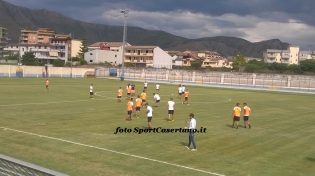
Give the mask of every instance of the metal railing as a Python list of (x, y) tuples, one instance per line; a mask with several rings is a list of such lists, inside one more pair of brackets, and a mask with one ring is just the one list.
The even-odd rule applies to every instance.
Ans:
[(61, 173), (51, 170), (47, 169), (37, 165), (26, 162), (19, 160), (13, 158), (8, 156), (2, 155), (0, 153), (0, 175), (3, 176), (68, 176), (65, 174)]
[[(296, 92), (311, 93), (315, 93), (315, 76), (291, 75), (269, 74), (255, 74), (249, 73), (227, 72), (204, 72), (200, 71), (180, 70), (154, 69), (132, 68), (125, 68), (125, 78), (131, 80), (161, 82), (173, 83), (180, 84), (180, 83), (198, 85), (218, 87), (240, 88), (245, 89), (270, 90), (275, 91)], [(111, 77), (109, 73), (109, 68), (99, 68), (95, 70), (96, 77)], [(117, 69), (117, 78), (119, 78), (121, 70)]]

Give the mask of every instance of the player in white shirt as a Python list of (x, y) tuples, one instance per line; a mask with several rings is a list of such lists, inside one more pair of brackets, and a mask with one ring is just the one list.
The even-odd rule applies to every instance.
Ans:
[(158, 105), (160, 101), (160, 97), (158, 93), (153, 93), (154, 96), (153, 97), (155, 101), (156, 106), (158, 106)]
[(145, 81), (144, 84), (144, 90), (146, 90), (148, 86), (148, 82)]
[(190, 113), (189, 115), (190, 119), (188, 125), (189, 131), (190, 129), (189, 134), (189, 139), (188, 146), (184, 146), (188, 149), (190, 149), (190, 146), (192, 143), (193, 147), (191, 150), (192, 151), (197, 151), (195, 141), (194, 135), (194, 131), (192, 131), (196, 129), (196, 120), (193, 113)]
[(149, 128), (151, 129), (152, 128), (152, 124), (153, 110), (151, 106), (149, 106), (149, 103), (144, 104), (146, 105), (147, 109), (147, 113), (148, 127)]
[(178, 87), (178, 94), (181, 100), (181, 98), (183, 93), (181, 83)]
[(160, 85), (158, 84), (156, 84), (156, 92), (159, 93), (160, 89)]
[(184, 85), (181, 86), (182, 92), (183, 93), (184, 93), (186, 89)]
[(93, 84), (90, 84), (89, 90), (90, 88), (89, 92), (90, 94), (90, 98), (93, 98), (94, 93), (94, 89)]
[(173, 114), (174, 116), (175, 101), (174, 103), (173, 98), (170, 98), (169, 102), (168, 100), (168, 120), (170, 121), (174, 121)]

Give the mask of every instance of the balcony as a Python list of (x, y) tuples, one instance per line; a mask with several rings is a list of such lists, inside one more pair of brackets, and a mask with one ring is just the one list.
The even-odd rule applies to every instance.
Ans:
[(276, 54), (268, 53), (267, 56), (269, 58), (274, 58), (278, 55)]
[(153, 53), (139, 53), (141, 54), (137, 53), (125, 53), (125, 56), (142, 56), (153, 57)]

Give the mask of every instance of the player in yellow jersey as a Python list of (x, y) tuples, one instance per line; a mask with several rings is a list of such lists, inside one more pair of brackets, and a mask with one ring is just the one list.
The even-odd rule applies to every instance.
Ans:
[(251, 113), (251, 108), (247, 105), (246, 101), (244, 104), (243, 102), (243, 107), (244, 105), (243, 110), (243, 114), (244, 126), (246, 129), (247, 125), (250, 129), (251, 127), (249, 120), (249, 117)]
[(46, 79), (45, 84), (46, 90), (49, 90), (49, 81), (50, 80)]
[(183, 100), (182, 104), (188, 104), (188, 100), (190, 95), (190, 93), (188, 89), (186, 89), (183, 95), (184, 97), (184, 102)]
[(134, 105), (133, 102), (133, 98), (130, 98), (127, 103), (127, 111), (128, 117), (125, 119), (129, 121), (132, 120), (131, 117)]
[(143, 91), (140, 95), (140, 97), (142, 100), (142, 106), (145, 105), (147, 97), (147, 95), (144, 89)]
[(136, 107), (135, 105), (136, 115), (138, 119), (139, 117), (139, 116), (142, 104), (142, 98), (141, 100), (140, 95), (138, 95), (138, 97), (136, 99)]
[(130, 98), (131, 94), (131, 85), (129, 83), (126, 87), (127, 94), (127, 98)]
[(123, 95), (123, 91), (121, 87), (120, 86), (117, 92), (117, 101), (120, 102), (121, 102), (121, 99)]
[(233, 109), (232, 114), (233, 118), (233, 122), (232, 127), (238, 129), (239, 125), (240, 118), (241, 112), (240, 103), (236, 103), (236, 105)]

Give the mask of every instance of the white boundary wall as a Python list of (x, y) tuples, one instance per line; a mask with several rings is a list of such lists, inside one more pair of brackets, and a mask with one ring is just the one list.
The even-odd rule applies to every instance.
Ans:
[[(7, 65), (0, 65), (0, 77), (16, 77), (18, 71), (21, 71), (23, 77), (45, 77), (46, 75), (46, 71), (44, 66), (27, 66)], [(92, 73), (94, 74), (95, 70), (94, 68), (80, 68), (60, 67), (48, 67), (47, 69), (48, 73), (47, 77), (71, 77), (71, 73), (72, 73), (72, 77), (85, 77), (87, 74)]]
[[(178, 70), (156, 69), (142, 69), (126, 68), (124, 76), (125, 78), (130, 80), (160, 82), (178, 84), (182, 83), (183, 84), (198, 85), (215, 87), (238, 88), (246, 89), (279, 91), (290, 92), (315, 93), (315, 76), (291, 75), (269, 74), (255, 74), (249, 73), (227, 72), (208, 72), (196, 71)], [(96, 77), (111, 77), (109, 74), (109, 68), (99, 68), (95, 70)], [(117, 79), (120, 79), (121, 70), (117, 68)]]

